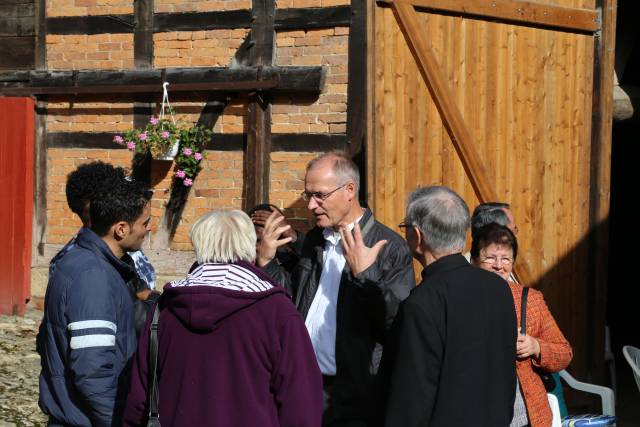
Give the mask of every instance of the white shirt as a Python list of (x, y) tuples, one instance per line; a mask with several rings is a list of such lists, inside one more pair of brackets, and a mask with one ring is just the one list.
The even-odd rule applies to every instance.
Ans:
[[(337, 303), (342, 271), (346, 262), (343, 252), (340, 233), (326, 227), (323, 231), (325, 242), (323, 254), (323, 264), (319, 284), (305, 321), (305, 325), (308, 331), (320, 369), (323, 375), (336, 375), (335, 348), (337, 317)], [(347, 227), (351, 231), (360, 218)]]

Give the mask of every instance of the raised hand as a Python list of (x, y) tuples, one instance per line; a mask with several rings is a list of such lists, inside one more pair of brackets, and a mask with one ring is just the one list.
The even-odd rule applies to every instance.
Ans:
[(267, 218), (264, 223), (264, 228), (262, 233), (262, 237), (257, 248), (256, 265), (263, 267), (274, 259), (278, 248), (292, 241), (291, 237), (284, 237), (283, 233), (290, 229), (291, 225), (282, 225), (284, 218), (278, 211), (273, 211)]
[(353, 235), (345, 226), (340, 226), (339, 231), (341, 235), (341, 240), (344, 256), (353, 274), (358, 275), (374, 263), (381, 249), (387, 242), (387, 240), (382, 240), (376, 243), (373, 247), (369, 248), (364, 244), (359, 224), (355, 223)]
[[(251, 215), (251, 219), (254, 224), (260, 227), (264, 227), (267, 220), (271, 214), (275, 212), (283, 218), (283, 221), (281, 222), (281, 226), (285, 226), (289, 225), (285, 217), (277, 210), (272, 208), (270, 211), (264, 210), (260, 210), (256, 211)], [(283, 237), (291, 237), (291, 243), (294, 243), (297, 239), (297, 234), (295, 230), (291, 227), (284, 232), (283, 233)]]

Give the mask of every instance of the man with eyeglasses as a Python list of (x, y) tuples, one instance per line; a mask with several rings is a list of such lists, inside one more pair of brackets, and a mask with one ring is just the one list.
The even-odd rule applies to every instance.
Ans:
[(276, 261), (276, 251), (278, 247), (288, 243), (292, 238), (283, 236), (290, 226), (282, 226), (282, 217), (274, 212), (266, 221), (256, 260), (257, 264), (291, 291), (295, 303), (304, 318), (323, 377), (324, 403), (323, 426), (365, 427), (374, 424), (374, 383), (383, 347), (388, 339), (388, 330), (396, 314), (399, 303), (406, 298), (415, 284), (411, 253), (403, 239), (397, 234), (374, 219), (370, 210), (362, 207), (358, 200), (360, 178), (358, 168), (346, 154), (339, 152), (329, 152), (311, 161), (307, 166), (304, 191), (302, 197), (315, 217), (316, 225), (306, 236), (298, 263), (287, 271)]
[(401, 305), (393, 326), (389, 345), (385, 350), (381, 370), (381, 389), (387, 391), (384, 425), (388, 427), (438, 427), (461, 426), (487, 427), (508, 426), (512, 418), (515, 393), (516, 318), (511, 292), (502, 279), (497, 275), (475, 267), (468, 263), (462, 255), (470, 220), (467, 206), (460, 196), (447, 187), (421, 187), (409, 196), (404, 224), (406, 238), (415, 258), (423, 265), (422, 282)]

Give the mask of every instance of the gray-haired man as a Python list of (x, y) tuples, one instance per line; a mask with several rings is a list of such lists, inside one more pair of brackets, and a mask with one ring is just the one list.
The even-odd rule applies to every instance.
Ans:
[(512, 418), (516, 382), (515, 361), (516, 320), (511, 293), (505, 282), (496, 275), (471, 266), (461, 254), (469, 224), (469, 213), (465, 202), (453, 191), (445, 187), (423, 187), (414, 191), (409, 198), (404, 224), (407, 242), (415, 258), (424, 266), (422, 282), (401, 305), (390, 335), (392, 339), (383, 356), (383, 372), (389, 392), (386, 402), (385, 425), (390, 427), (447, 426), (508, 426)]
[(299, 262), (287, 271), (276, 260), (277, 247), (289, 242), (292, 238), (282, 235), (290, 227), (281, 225), (282, 217), (274, 213), (266, 220), (256, 262), (291, 291), (295, 303), (304, 318), (323, 377), (324, 401), (323, 427), (365, 427), (370, 425), (374, 416), (373, 393), (375, 379), (382, 350), (386, 344), (388, 331), (400, 303), (415, 285), (411, 254), (406, 244), (398, 234), (376, 221), (370, 210), (362, 207), (358, 201), (359, 169), (348, 156), (340, 152), (329, 152), (309, 162), (305, 177), (305, 190), (302, 195), (316, 220), (316, 226), (306, 235)]

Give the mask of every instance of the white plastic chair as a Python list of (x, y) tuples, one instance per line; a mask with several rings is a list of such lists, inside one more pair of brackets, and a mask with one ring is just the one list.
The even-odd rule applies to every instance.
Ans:
[(608, 415), (615, 416), (615, 396), (613, 391), (611, 388), (588, 383), (578, 381), (565, 370), (559, 372), (560, 376), (571, 388), (588, 393), (600, 395), (602, 404), (602, 415)]
[[(610, 416), (614, 419), (604, 420), (600, 419), (597, 425), (616, 425), (610, 422), (615, 420), (615, 396), (612, 389), (605, 387), (578, 381), (565, 370), (559, 372), (560, 377), (572, 388), (584, 392), (600, 395), (602, 402), (602, 414), (605, 416)], [(565, 425), (581, 425), (581, 423), (565, 420), (564, 424), (560, 414), (559, 402), (555, 395), (548, 393), (547, 395), (552, 415), (552, 422), (551, 427), (561, 427)], [(576, 420), (576, 416), (571, 416), (567, 418)], [(589, 419), (596, 416), (587, 416), (582, 416)]]
[(633, 346), (628, 345), (623, 347), (623, 354), (625, 358), (631, 367), (634, 375), (635, 380), (639, 390), (640, 390), (640, 349)]

